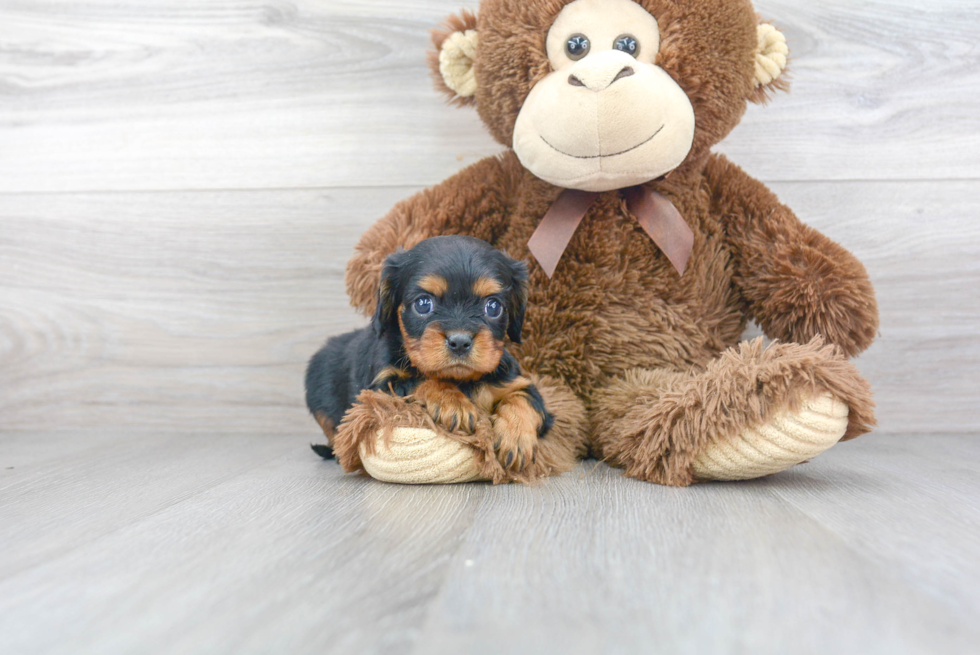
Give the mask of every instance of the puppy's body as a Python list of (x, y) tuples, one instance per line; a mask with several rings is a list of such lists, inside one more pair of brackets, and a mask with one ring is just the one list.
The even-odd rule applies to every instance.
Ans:
[[(306, 375), (306, 403), (326, 434), (330, 435), (362, 390), (370, 388), (380, 372), (399, 359), (402, 349), (400, 343), (392, 343), (393, 339), (378, 336), (370, 326), (330, 338), (322, 349), (310, 360)], [(318, 448), (318, 452), (325, 455), (329, 452)]]
[[(446, 236), (425, 240), (409, 251), (401, 251), (388, 258), (383, 269), (377, 308), (371, 327), (334, 337), (311, 359), (306, 376), (307, 404), (329, 440), (342, 418), (364, 388), (413, 397), (424, 404), (432, 418), (450, 431), (474, 432), (478, 412), (491, 414), (501, 465), (521, 470), (532, 460), (535, 441), (547, 433), (553, 421), (537, 389), (521, 373), (517, 360), (504, 349), (504, 335), (519, 344), (525, 304), (526, 268), (478, 239)], [(320, 455), (331, 456), (329, 447), (313, 446)]]

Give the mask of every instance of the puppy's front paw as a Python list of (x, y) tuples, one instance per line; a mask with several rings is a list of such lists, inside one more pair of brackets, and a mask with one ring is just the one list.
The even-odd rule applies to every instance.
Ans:
[(495, 451), (499, 462), (506, 469), (517, 472), (523, 471), (534, 459), (534, 454), (538, 439), (538, 434), (541, 423), (541, 416), (525, 402), (503, 403), (498, 406), (496, 413), (491, 417), (495, 436)]
[(413, 395), (418, 401), (424, 404), (427, 411), (434, 421), (446, 428), (449, 432), (458, 431), (467, 434), (475, 433), (477, 418), (477, 408), (454, 384), (437, 380), (428, 380), (420, 384)]

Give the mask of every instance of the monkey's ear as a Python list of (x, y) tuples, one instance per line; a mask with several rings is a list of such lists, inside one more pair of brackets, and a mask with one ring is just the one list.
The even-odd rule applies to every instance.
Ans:
[(376, 308), (372, 321), (372, 326), (377, 336), (382, 336), (390, 325), (394, 323), (400, 302), (401, 290), (398, 280), (406, 258), (407, 252), (402, 249), (390, 255), (385, 261), (382, 270), (377, 299)]
[(511, 260), (510, 265), (512, 280), (510, 293), (506, 299), (508, 318), (507, 334), (511, 341), (517, 344), (521, 343), (523, 326), (526, 309), (528, 286), (528, 271), (527, 266), (524, 262)]
[(789, 51), (785, 36), (773, 26), (767, 23), (760, 23), (757, 28), (757, 37), (758, 41), (755, 54), (754, 73), (754, 80), (755, 88), (750, 98), (752, 102), (763, 104), (768, 101), (770, 94), (778, 90), (785, 91), (790, 87), (785, 74)]
[(446, 94), (452, 104), (460, 106), (471, 104), (475, 101), (474, 96), (477, 86), (473, 68), (478, 40), (476, 15), (464, 9), (459, 15), (450, 15), (439, 28), (432, 30), (431, 35), (436, 50), (429, 52), (428, 60), (433, 76), (436, 88)]

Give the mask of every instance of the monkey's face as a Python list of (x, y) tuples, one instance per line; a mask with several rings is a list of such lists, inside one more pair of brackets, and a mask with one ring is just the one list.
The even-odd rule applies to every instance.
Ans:
[(534, 85), (522, 106), (514, 128), (513, 147), (522, 164), (535, 175), (557, 186), (600, 192), (638, 184), (654, 179), (680, 166), (692, 148), (695, 126), (694, 110), (685, 92), (656, 62), (661, 40), (657, 19), (632, 0), (576, 0), (564, 7), (546, 35), (546, 52), (553, 71)]
[(689, 161), (699, 161), (739, 123), (748, 102), (764, 102), (772, 91), (788, 88), (783, 74), (788, 54), (785, 37), (769, 24), (762, 23), (748, 0), (481, 0), (478, 18), (467, 12), (448, 18), (444, 29), (432, 32), (436, 50), (429, 58), (437, 85), (455, 104), (474, 105), (491, 134), (502, 144), (512, 147), (527, 170), (556, 186), (603, 192), (653, 180)]
[[(427, 376), (458, 381), (476, 379), (494, 371), (499, 365), (504, 349), (505, 335), (519, 343), (525, 304), (526, 266), (501, 254), (479, 239), (446, 236), (428, 239), (410, 250), (397, 253), (387, 259), (379, 296), (379, 322), (396, 322), (406, 354), (414, 367)], [(391, 318), (383, 318), (390, 310)]]

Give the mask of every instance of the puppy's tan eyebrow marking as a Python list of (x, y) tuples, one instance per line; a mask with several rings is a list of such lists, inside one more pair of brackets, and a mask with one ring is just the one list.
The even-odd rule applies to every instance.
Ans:
[(437, 275), (426, 275), (418, 282), (418, 286), (424, 290), (432, 294), (440, 297), (444, 295), (448, 288), (448, 283), (446, 279)]
[(500, 282), (494, 279), (486, 277), (480, 277), (473, 283), (472, 288), (474, 294), (481, 297), (500, 293), (504, 289)]

